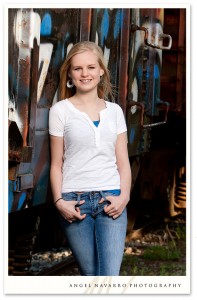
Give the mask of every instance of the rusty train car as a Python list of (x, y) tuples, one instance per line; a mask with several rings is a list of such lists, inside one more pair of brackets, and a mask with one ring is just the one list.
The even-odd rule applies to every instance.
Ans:
[[(126, 9), (122, 8), (118, 9), (100, 8), (101, 9), (35, 8), (27, 9), (9, 8), (8, 15), (9, 72), (8, 76), (9, 84), (8, 122), (9, 128), (8, 138), (9, 154), (8, 162), (9, 188), (8, 206), (9, 222), (9, 247), (11, 262), (17, 246), (21, 255), (25, 245), (20, 246), (26, 235), (26, 240), (34, 244), (35, 238), (40, 223), (51, 228), (48, 219), (53, 210), (49, 179), (50, 159), (50, 153), (48, 127), (48, 116), (50, 107), (58, 100), (59, 70), (70, 48), (78, 41), (89, 40), (96, 42), (103, 50), (110, 71), (112, 83), (117, 93), (116, 102), (123, 108), (128, 128), (128, 148), (133, 176), (132, 190), (134, 190), (136, 181), (143, 192), (142, 198), (150, 198), (146, 185), (150, 176), (145, 171), (140, 174), (140, 165), (147, 153), (151, 153), (152, 141), (152, 133), (155, 129), (158, 136), (162, 127), (167, 122), (170, 109), (175, 106), (172, 110), (177, 111), (174, 99), (161, 99), (162, 79), (162, 70), (165, 66), (162, 61), (164, 54), (172, 51), (172, 44), (173, 40), (170, 34), (164, 31), (164, 23), (165, 9), (161, 8), (149, 9)], [(167, 176), (169, 185), (164, 187), (173, 189), (167, 199), (172, 198), (169, 203), (171, 215), (176, 214), (174, 195), (174, 176)], [(171, 174), (177, 175), (177, 164), (170, 170)], [(185, 13), (183, 9), (183, 27), (185, 26)], [(50, 218), (53, 228), (57, 228), (54, 222)], [(15, 267), (12, 274), (18, 274)], [(178, 169), (185, 167), (184, 162)]]

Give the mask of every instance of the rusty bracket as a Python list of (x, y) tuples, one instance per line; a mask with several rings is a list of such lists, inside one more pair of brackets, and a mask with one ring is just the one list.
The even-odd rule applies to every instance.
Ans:
[(9, 156), (8, 160), (10, 161), (21, 162), (31, 162), (32, 160), (33, 147), (31, 146), (25, 146), (23, 147), (21, 148), (23, 149), (17, 150), (9, 149)]
[(141, 27), (136, 25), (132, 23), (130, 28), (131, 32), (134, 32), (138, 30), (140, 31), (144, 31), (144, 41), (145, 45), (149, 46), (149, 47), (158, 49), (163, 50), (167, 50), (171, 49), (172, 43), (172, 38), (169, 34), (165, 34), (163, 33), (159, 34), (159, 39), (160, 41), (166, 39), (168, 39), (168, 45), (166, 46), (161, 46), (148, 42), (148, 38), (149, 34), (148, 28), (141, 26)]
[(163, 121), (149, 124), (144, 124), (144, 119), (145, 107), (143, 103), (137, 101), (133, 101), (133, 100), (128, 102), (127, 109), (129, 109), (134, 106), (136, 106), (140, 108), (140, 126), (144, 129), (153, 127), (162, 125), (166, 123), (167, 121), (167, 116), (170, 104), (167, 102), (159, 100), (157, 101), (156, 105), (163, 105), (165, 108), (165, 112), (164, 119)]

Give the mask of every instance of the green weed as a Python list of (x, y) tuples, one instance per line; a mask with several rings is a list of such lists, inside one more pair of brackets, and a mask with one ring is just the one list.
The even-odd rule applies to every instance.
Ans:
[(148, 248), (144, 251), (143, 257), (144, 259), (155, 260), (176, 260), (180, 258), (181, 256), (180, 250), (176, 247), (170, 243), (169, 242), (168, 246), (159, 246), (161, 245), (152, 246)]

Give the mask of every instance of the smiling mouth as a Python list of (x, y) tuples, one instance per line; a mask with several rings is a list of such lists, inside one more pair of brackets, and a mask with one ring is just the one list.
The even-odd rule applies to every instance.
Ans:
[(91, 79), (85, 79), (83, 80), (79, 80), (83, 83), (87, 83), (91, 82)]

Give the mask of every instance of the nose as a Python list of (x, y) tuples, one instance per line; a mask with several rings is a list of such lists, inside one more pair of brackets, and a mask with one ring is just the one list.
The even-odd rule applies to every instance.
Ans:
[(87, 68), (83, 68), (81, 74), (83, 77), (89, 76), (88, 75), (88, 69)]

